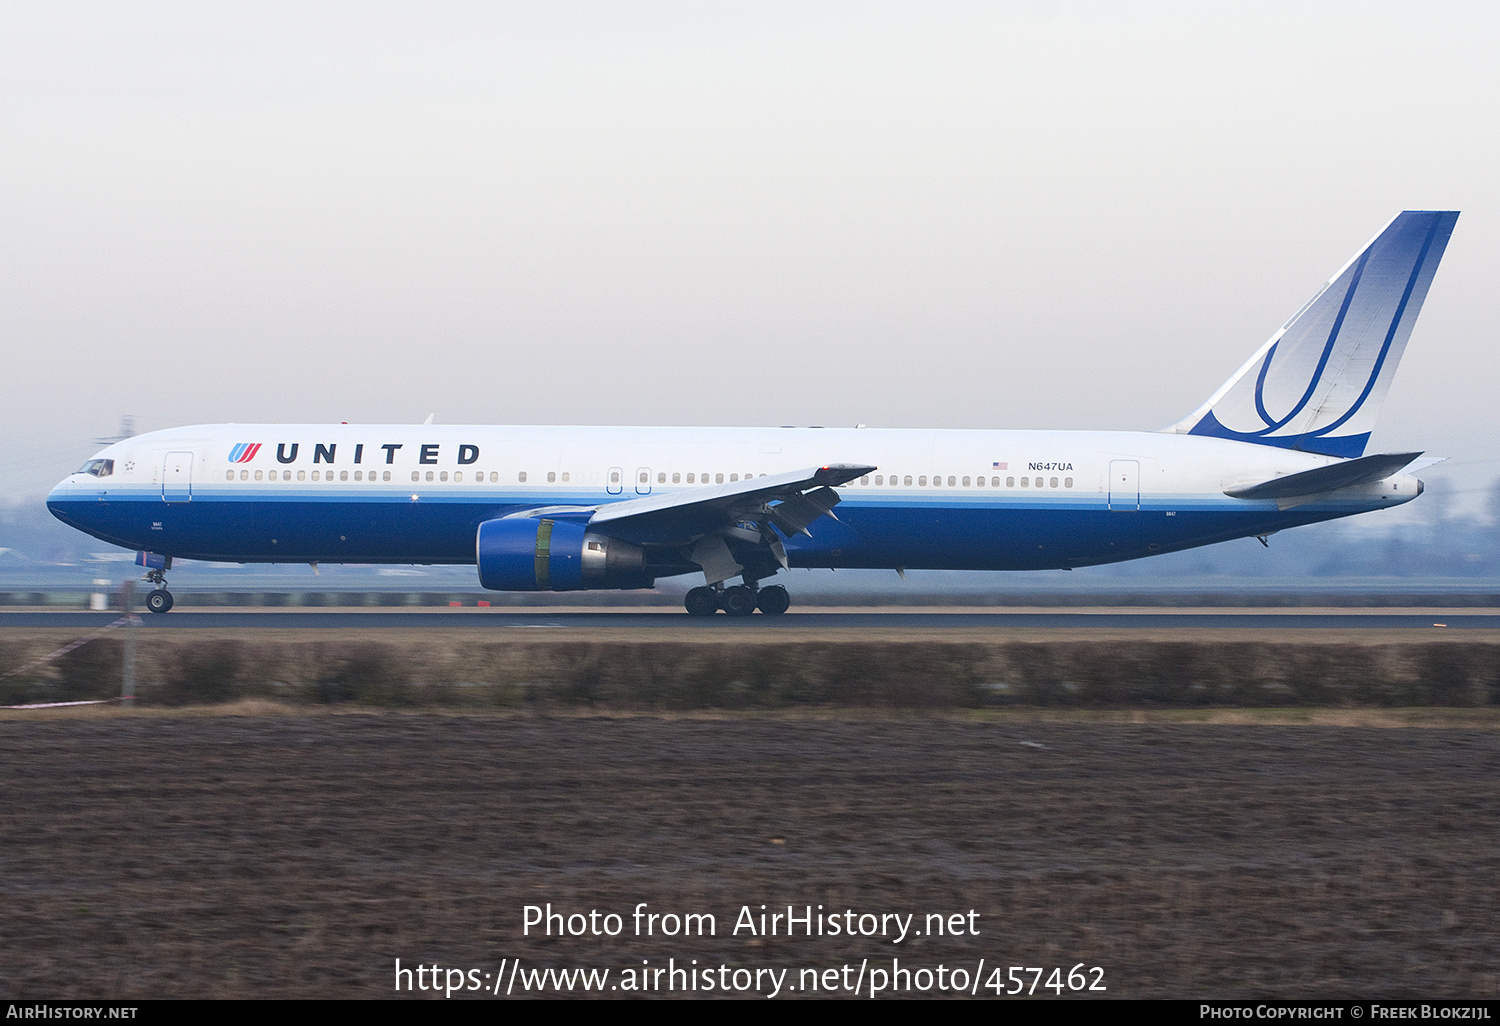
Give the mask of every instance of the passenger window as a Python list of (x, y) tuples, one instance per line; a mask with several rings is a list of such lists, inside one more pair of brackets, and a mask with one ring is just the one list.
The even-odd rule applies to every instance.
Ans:
[(382, 480), (387, 482), (391, 480), (391, 471), (384, 471), (382, 475)]
[(1058, 478), (1052, 477), (1050, 480), (1050, 487), (1057, 488), (1059, 483)]
[(666, 472), (658, 472), (658, 479), (657, 483), (662, 484), (666, 483)]
[(724, 482), (724, 475), (721, 473), (715, 475), (715, 482), (721, 484)]
[(649, 472), (643, 470), (639, 475), (639, 484), (649, 484)]
[(870, 483), (870, 475), (865, 475), (860, 478), (860, 484), (863, 486), (868, 486)]
[(357, 482), (362, 480), (362, 471), (356, 470), (354, 473), (354, 480)]
[(562, 481), (567, 484), (570, 480), (570, 472), (562, 472)]
[(340, 471), (339, 481), (347, 481), (349, 476), (347, 471)]
[(690, 472), (686, 477), (686, 481), (689, 485), (695, 483), (695, 474)]
[(262, 478), (262, 473), (260, 470), (256, 470), (254, 474), (255, 480), (260, 481)]
[(556, 483), (556, 472), (547, 472), (547, 483)]
[(1029, 477), (1022, 477), (1020, 481), (1021, 488), (1025, 488), (1029, 486)]
[(304, 481), (306, 473), (304, 470), (299, 470), (297, 473), (297, 481)]
[(489, 479), (491, 483), (498, 483), (499, 476), (497, 472), (492, 471), (489, 475)]
[(962, 480), (962, 486), (966, 487), (970, 486), (970, 479), (967, 475)]
[[(951, 487), (955, 486), (955, 476), (950, 475), (947, 480), (947, 484)], [(967, 480), (965, 482), (967, 485)]]
[(411, 476), (411, 480), (414, 482), (418, 482), (420, 479), (420, 472), (413, 470)]
[[(440, 481), (445, 482), (448, 480), (448, 472), (444, 471), (440, 473), (439, 478)], [(431, 480), (431, 473), (433, 472), (428, 472), (428, 479)]]
[(905, 486), (912, 486), (912, 478), (910, 475), (906, 475), (903, 482)]
[(739, 475), (736, 473), (732, 473), (730, 476), (730, 482), (737, 482), (739, 479)]
[(520, 471), (518, 475), (518, 481), (521, 483), (525, 483), (527, 479), (527, 473), (524, 471)]
[(1006, 487), (1010, 488), (1015, 486), (1015, 478), (1012, 476), (1008, 476), (1006, 479)]
[(620, 475), (619, 471), (615, 470), (610, 473), (610, 484), (616, 484), (620, 483)]
[(674, 472), (672, 475), (672, 483), (676, 484), (680, 482), (681, 477), (680, 472)]
[(453, 478), (455, 482), (461, 482), (463, 479), (463, 473), (460, 471), (456, 471)]
[(427, 482), (432, 482), (434, 479), (434, 471), (427, 471), (425, 475)]
[(927, 477), (924, 475), (918, 477), (918, 485), (924, 487), (927, 485)]
[(268, 479), (272, 481), (276, 481), (278, 477), (277, 470), (273, 469), (268, 472)]
[(992, 478), (991, 481), (993, 487), (1000, 487), (1000, 480), (998, 476)]
[(1069, 477), (1064, 479), (1064, 486), (1067, 488), (1072, 488), (1074, 484), (1073, 478)]

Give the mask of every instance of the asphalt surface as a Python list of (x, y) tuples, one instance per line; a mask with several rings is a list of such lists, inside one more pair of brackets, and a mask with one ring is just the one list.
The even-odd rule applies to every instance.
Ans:
[[(490, 609), (435, 609), (419, 611), (353, 610), (252, 611), (248, 610), (200, 611), (177, 610), (161, 615), (142, 614), (142, 623), (148, 629), (276, 629), (465, 628), (486, 629), (541, 627), (586, 629), (619, 628), (648, 630), (699, 625), (709, 629), (764, 628), (773, 624), (835, 632), (850, 629), (903, 631), (917, 629), (1223, 629), (1390, 630), (1438, 627), (1459, 630), (1500, 630), (1500, 613), (1439, 610), (1272, 611), (1253, 609), (1202, 611), (1123, 610), (1119, 611), (1017, 610), (989, 612), (962, 611), (794, 610), (777, 619), (758, 614), (736, 619), (721, 614), (701, 620), (667, 607), (645, 611), (577, 611)], [(0, 612), (0, 628), (98, 628), (117, 618), (119, 613), (70, 611)]]

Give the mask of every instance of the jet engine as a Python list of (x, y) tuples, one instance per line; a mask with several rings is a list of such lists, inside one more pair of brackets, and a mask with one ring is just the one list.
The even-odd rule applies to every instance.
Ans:
[(476, 560), (482, 587), (498, 591), (557, 591), (602, 588), (651, 588), (655, 577), (646, 570), (644, 550), (639, 545), (590, 531), (585, 525), (566, 520), (541, 518), (503, 518), (480, 523), (476, 540)]

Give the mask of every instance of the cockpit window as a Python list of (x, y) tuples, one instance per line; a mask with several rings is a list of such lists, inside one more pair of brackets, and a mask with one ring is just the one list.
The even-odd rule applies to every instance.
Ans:
[(86, 474), (100, 478), (112, 475), (115, 462), (111, 459), (96, 459), (88, 461), (76, 473)]

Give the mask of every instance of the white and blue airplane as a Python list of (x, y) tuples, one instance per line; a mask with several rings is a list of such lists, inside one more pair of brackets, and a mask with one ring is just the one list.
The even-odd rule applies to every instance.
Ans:
[(165, 577), (174, 559), (267, 563), (474, 564), (486, 589), (513, 591), (648, 588), (659, 578), (702, 572), (704, 583), (685, 596), (693, 615), (783, 613), (791, 602), (785, 587), (761, 584), (787, 567), (1006, 570), (1070, 568), (1141, 558), (1399, 505), (1421, 494), (1419, 453), (1364, 455), (1367, 441), (1454, 225), (1457, 211), (1407, 211), (1395, 216), (1194, 413), (1157, 432), (775, 428), (524, 427), (372, 425), (212, 425), (149, 432), (106, 447), (51, 491), (47, 506), (65, 524), (132, 550), (154, 586), (146, 604), (155, 613), (172, 608)]

